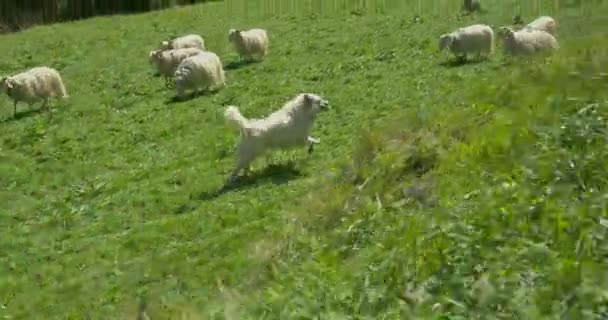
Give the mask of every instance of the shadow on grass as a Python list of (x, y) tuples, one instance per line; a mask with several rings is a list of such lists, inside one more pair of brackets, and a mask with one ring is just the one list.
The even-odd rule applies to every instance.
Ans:
[(23, 111), (19, 112), (19, 111), (13, 116), (8, 117), (2, 120), (1, 122), (6, 123), (14, 121), (18, 121), (18, 120), (34, 116), (35, 115), (44, 112), (45, 110), (41, 108), (34, 108)]
[(478, 64), (481, 63), (488, 61), (488, 58), (471, 59), (455, 58), (457, 59), (452, 59), (439, 63), (439, 65), (449, 68), (461, 67), (461, 66)]
[(247, 66), (247, 65), (259, 63), (261, 61), (252, 60), (246, 61), (248, 60), (235, 60), (237, 61), (232, 61), (224, 66), (224, 69), (227, 70), (234, 70)]
[(173, 104), (185, 102), (192, 100), (201, 96), (212, 96), (218, 93), (220, 89), (215, 89), (213, 90), (204, 90), (200, 92), (191, 92), (190, 94), (186, 94), (183, 98), (180, 98), (176, 95), (172, 97), (166, 101), (166, 104)]
[(250, 174), (239, 177), (236, 181), (225, 184), (215, 191), (209, 192), (204, 192), (196, 197), (201, 201), (211, 200), (229, 192), (243, 189), (261, 184), (269, 181), (276, 185), (281, 185), (291, 180), (301, 176), (302, 174), (296, 167), (296, 161), (289, 161), (285, 163), (273, 164), (267, 165), (264, 169), (250, 172)]

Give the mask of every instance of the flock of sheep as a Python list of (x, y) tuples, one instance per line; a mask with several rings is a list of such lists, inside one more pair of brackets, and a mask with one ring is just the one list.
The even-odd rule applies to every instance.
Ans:
[[(221, 60), (215, 53), (206, 50), (204, 40), (199, 34), (190, 34), (162, 42), (160, 48), (149, 53), (149, 61), (157, 67), (159, 73), (165, 78), (165, 85), (169, 86), (172, 77), (178, 98), (183, 98), (186, 90), (192, 90), (201, 91), (220, 87), (225, 85), (225, 76)], [(255, 58), (261, 59), (267, 55), (269, 42), (266, 30), (257, 28), (245, 31), (233, 29), (229, 30), (228, 38), (241, 58), (248, 60)]]
[[(503, 46), (506, 53), (511, 55), (530, 54), (555, 51), (559, 48), (558, 42), (554, 36), (557, 25), (554, 18), (547, 16), (541, 16), (536, 19), (519, 30), (509, 27), (499, 27), (499, 33), (503, 38)], [(491, 26), (484, 24), (473, 24), (456, 30), (450, 33), (441, 35), (439, 39), (439, 48), (441, 51), (448, 49), (456, 56), (461, 59), (466, 59), (467, 55), (473, 54), (479, 57), (483, 54), (487, 56), (494, 51), (495, 41), (495, 37), (494, 32)]]
[[(241, 138), (236, 151), (237, 163), (228, 181), (234, 180), (241, 170), (247, 170), (252, 161), (270, 149), (282, 149), (308, 145), (310, 153), (320, 140), (309, 135), (317, 113), (329, 109), (329, 102), (319, 95), (311, 93), (300, 93), (287, 102), (282, 108), (262, 119), (246, 119), (235, 106), (228, 106), (223, 113), (226, 121), (239, 129)], [(183, 98), (186, 90), (202, 91), (225, 86), (225, 75), (222, 63), (218, 55), (206, 49), (204, 40), (200, 35), (190, 34), (161, 42), (161, 47), (149, 53), (149, 62), (154, 65), (164, 78), (166, 86), (174, 85), (178, 98)], [(64, 99), (69, 97), (58, 71), (42, 65), (11, 76), (0, 79), (0, 90), (13, 99), (15, 116), (17, 108), (17, 103), (21, 101), (30, 104), (43, 99), (43, 109), (48, 109), (48, 100), (52, 97)], [(509, 54), (529, 54), (557, 50), (558, 44), (554, 36), (556, 25), (555, 20), (548, 16), (542, 16), (517, 31), (511, 27), (501, 27), (500, 32), (505, 50)], [(492, 27), (484, 24), (474, 24), (440, 36), (438, 46), (441, 51), (448, 49), (460, 59), (466, 59), (467, 55), (474, 54), (481, 58), (481, 54), (490, 55), (494, 50), (495, 35)], [(242, 60), (263, 59), (268, 53), (269, 41), (266, 30), (257, 28), (245, 31), (230, 29), (227, 37)], [(479, 10), (479, 0), (465, 0), (465, 7), (470, 10)]]

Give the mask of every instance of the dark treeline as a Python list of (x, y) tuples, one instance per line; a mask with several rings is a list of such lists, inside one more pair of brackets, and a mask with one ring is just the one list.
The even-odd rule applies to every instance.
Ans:
[(82, 19), (100, 15), (143, 12), (161, 9), (177, 5), (184, 5), (202, 2), (212, 1), (214, 0), (0, 0), (0, 33), (13, 32), (33, 25)]

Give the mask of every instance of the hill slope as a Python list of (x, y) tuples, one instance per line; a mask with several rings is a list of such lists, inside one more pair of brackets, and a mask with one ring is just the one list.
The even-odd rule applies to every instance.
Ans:
[[(0, 48), (9, 59), (0, 61), (0, 71), (6, 75), (42, 63), (61, 70), (72, 99), (55, 107), (51, 115), (31, 110), (11, 119), (11, 108), (3, 108), (4, 121), (0, 125), (0, 231), (0, 314), (17, 318), (115, 318), (129, 313), (140, 295), (146, 297), (152, 314), (174, 317), (186, 307), (200, 315), (238, 319), (283, 318), (415, 317), (427, 319), (446, 317), (542, 318), (560, 314), (599, 319), (606, 301), (605, 259), (607, 255), (605, 211), (606, 95), (606, 42), (604, 38), (606, 6), (586, 4), (586, 9), (556, 9), (548, 2), (521, 8), (524, 20), (548, 13), (558, 18), (561, 53), (552, 59), (517, 62), (505, 60), (500, 51), (488, 61), (457, 66), (442, 64), (449, 57), (435, 52), (438, 35), (462, 25), (479, 22), (506, 25), (518, 7), (507, 1), (484, 1), (488, 11), (477, 16), (459, 16), (455, 5), (385, 7), (301, 8), (268, 8), (251, 1), (250, 11), (222, 2), (132, 16), (118, 16), (37, 28), (1, 38)], [(165, 90), (147, 63), (147, 54), (162, 38), (195, 31), (205, 37), (208, 46), (230, 67), (236, 59), (226, 40), (228, 28), (263, 27), (271, 33), (271, 54), (265, 62), (228, 69), (228, 87), (216, 94), (172, 104), (173, 91)], [(254, 175), (232, 190), (216, 194), (234, 162), (230, 153), (239, 133), (224, 124), (221, 106), (237, 104), (246, 116), (264, 116), (301, 91), (321, 93), (335, 108), (319, 118), (314, 133), (323, 141), (310, 157), (304, 150), (278, 153), (256, 162)]]

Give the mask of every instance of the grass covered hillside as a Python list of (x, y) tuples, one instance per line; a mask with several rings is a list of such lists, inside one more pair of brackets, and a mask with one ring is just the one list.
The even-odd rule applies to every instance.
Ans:
[[(482, 14), (460, 15), (458, 1), (410, 1), (400, 5), (380, 1), (355, 4), (304, 1), (295, 6), (248, 1), (249, 10), (231, 0), (138, 15), (106, 17), (42, 27), (0, 37), (0, 74), (12, 74), (40, 64), (59, 69), (71, 98), (66, 102), (52, 101), (50, 114), (21, 104), (17, 118), (12, 118), (12, 102), (4, 95), (0, 99), (0, 319), (134, 319), (139, 300), (146, 300), (151, 319), (179, 319), (186, 312), (193, 319), (604, 319), (608, 317), (607, 121), (608, 117), (608, 4), (590, 0), (570, 9), (565, 1), (515, 1), (484, 0)], [(322, 141), (309, 156), (305, 149), (274, 153), (255, 162), (252, 174), (231, 188), (218, 192), (234, 164), (233, 151), (239, 132), (224, 122), (223, 107), (236, 104), (247, 117), (263, 117), (300, 92), (316, 92), (330, 101), (333, 110), (320, 114), (312, 134)], [(488, 61), (456, 65), (447, 62), (452, 57), (437, 52), (438, 36), (473, 22), (506, 26), (518, 12), (526, 22), (546, 13), (558, 20), (559, 53), (547, 59), (507, 59), (500, 45)], [(201, 33), (208, 49), (217, 53), (226, 67), (228, 86), (214, 94), (177, 103), (147, 62), (148, 52), (169, 36)], [(271, 40), (269, 57), (261, 63), (239, 65), (226, 37), (229, 28), (267, 28)]]

